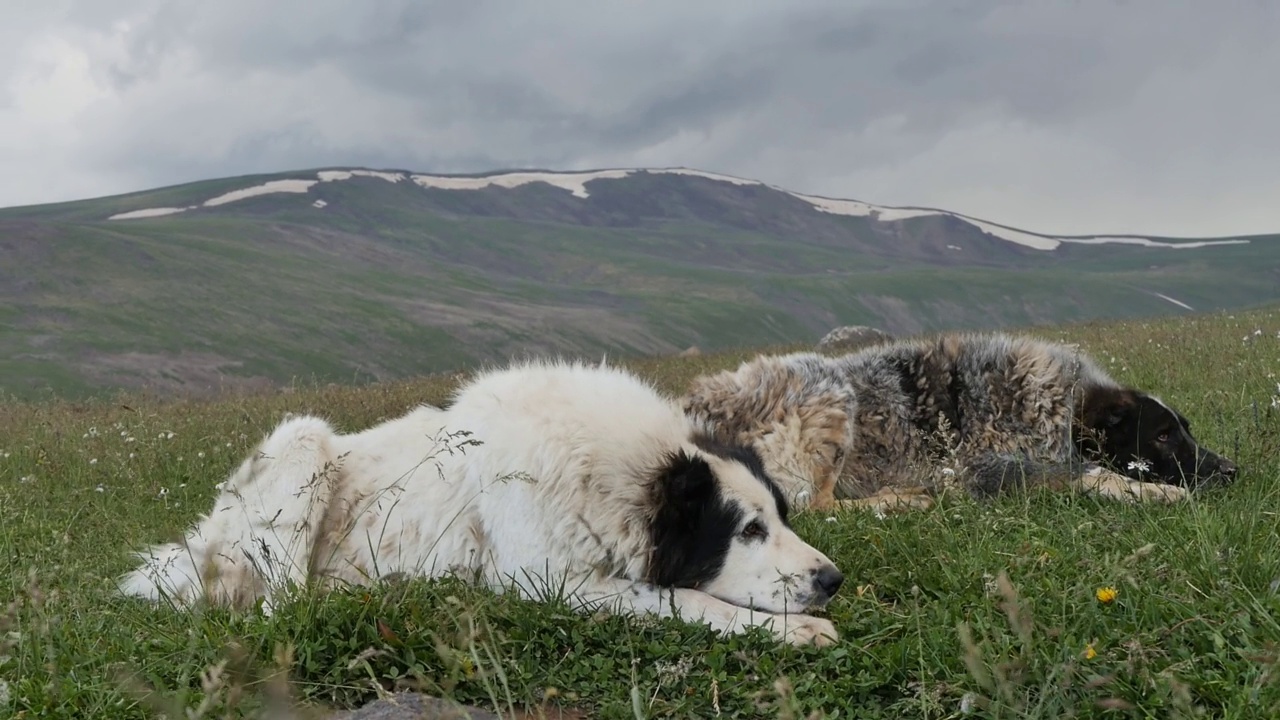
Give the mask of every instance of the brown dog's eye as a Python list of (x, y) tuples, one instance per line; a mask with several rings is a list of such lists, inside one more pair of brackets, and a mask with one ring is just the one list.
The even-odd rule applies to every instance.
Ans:
[(753, 520), (745, 526), (740, 535), (745, 539), (762, 539), (768, 534), (763, 524), (757, 520)]
[(1156, 440), (1163, 443), (1168, 441), (1170, 436), (1169, 432), (1165, 431), (1156, 436)]

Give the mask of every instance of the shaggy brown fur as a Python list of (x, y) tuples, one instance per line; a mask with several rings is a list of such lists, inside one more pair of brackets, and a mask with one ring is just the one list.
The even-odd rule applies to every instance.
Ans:
[(928, 507), (937, 491), (956, 486), (980, 497), (1033, 485), (1059, 490), (1071, 489), (1123, 500), (1176, 500), (1185, 496), (1190, 485), (1234, 479), (1235, 465), (1194, 442), (1186, 419), (1153, 396), (1118, 384), (1077, 348), (1030, 338), (991, 334), (945, 334), (935, 338), (897, 342), (838, 357), (806, 353), (756, 357), (736, 369), (696, 378), (684, 400), (684, 411), (718, 437), (754, 445), (797, 506), (831, 507), (838, 504), (882, 511), (896, 507)]

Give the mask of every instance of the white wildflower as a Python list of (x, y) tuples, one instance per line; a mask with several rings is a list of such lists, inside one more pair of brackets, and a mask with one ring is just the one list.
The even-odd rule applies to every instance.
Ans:
[(837, 519), (833, 516), (829, 516), (825, 518), (825, 521), (829, 523), (833, 523), (837, 522)]
[(135, 438), (132, 436), (128, 436), (130, 437), (126, 437), (125, 441), (124, 441), (126, 444), (135, 442)]
[(95, 487), (95, 492), (102, 493), (106, 492), (105, 491), (105, 486), (101, 484), (100, 484)]
[(993, 596), (998, 592), (999, 588), (997, 583), (995, 577), (988, 572), (984, 572), (982, 576), (984, 592), (988, 597)]
[(677, 681), (684, 678), (692, 667), (693, 661), (691, 656), (684, 656), (674, 663), (659, 661), (654, 665), (660, 677), (665, 678), (668, 682)]
[(35, 480), (35, 476), (31, 475), (25, 475), (19, 478), (19, 482), (22, 484), (26, 484), (31, 482)]
[(185, 488), (186, 487), (186, 483), (180, 483), (178, 486), (179, 489)]
[(948, 467), (944, 467), (941, 471), (943, 475), (948, 476), (955, 476), (955, 469)]
[(205, 453), (203, 451), (199, 451), (201, 452), (198, 452), (197, 457), (201, 458), (205, 457)]
[(1261, 330), (1262, 329), (1255, 329), (1254, 333), (1254, 336), (1259, 336), (1259, 337), (1263, 334)]
[(169, 491), (167, 488), (161, 487), (158, 494), (159, 497), (163, 498), (168, 495)]
[(1136, 470), (1140, 472), (1147, 472), (1151, 469), (1149, 463), (1141, 459), (1130, 461), (1127, 465), (1127, 469), (1132, 470)]
[(97, 458), (91, 458), (89, 461), (89, 465), (95, 465), (99, 462)]
[(963, 714), (972, 714), (975, 708), (976, 702), (976, 697), (974, 693), (968, 692), (963, 695), (960, 702), (960, 712)]
[(131, 460), (132, 459), (136, 457), (136, 454), (132, 452), (130, 452), (128, 456)]

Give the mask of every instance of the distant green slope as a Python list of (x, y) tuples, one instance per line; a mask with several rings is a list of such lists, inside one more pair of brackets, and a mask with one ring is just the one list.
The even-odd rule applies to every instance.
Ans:
[(152, 387), (163, 392), (203, 392), (220, 387), (276, 384), (300, 377), (359, 382), (457, 368), (528, 352), (578, 355), (671, 353), (693, 345), (706, 349), (813, 341), (835, 324), (873, 324), (896, 333), (1187, 313), (1159, 292), (1202, 311), (1257, 305), (1280, 298), (1280, 236), (1253, 238), (1246, 244), (1190, 249), (1065, 244), (1054, 251), (1034, 250), (988, 235), (950, 215), (890, 222), (824, 213), (782, 191), (694, 177), (643, 174), (591, 183), (588, 199), (544, 183), (478, 190), (438, 190), (365, 177), (317, 184), (306, 193), (271, 194), (162, 217), (110, 221), (115, 212), (196, 205), (216, 195), (278, 179), (316, 176), (311, 172), (210, 181), (118, 197), (0, 211), (0, 389), (21, 396), (92, 394), (119, 387)]

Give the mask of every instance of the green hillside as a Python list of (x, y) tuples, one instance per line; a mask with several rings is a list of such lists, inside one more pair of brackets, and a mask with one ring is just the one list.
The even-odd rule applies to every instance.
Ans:
[(456, 368), (527, 352), (599, 355), (665, 354), (696, 345), (705, 351), (773, 343), (811, 343), (836, 324), (871, 324), (896, 333), (1186, 313), (1159, 292), (1201, 312), (1249, 306), (1280, 298), (1280, 236), (1250, 238), (1248, 243), (1189, 249), (1064, 244), (1052, 251), (1036, 250), (986, 234), (956, 216), (943, 214), (892, 221), (832, 214), (779, 189), (684, 175), (642, 173), (592, 181), (586, 199), (544, 182), (451, 191), (365, 176), (316, 184), (304, 193), (271, 193), (165, 216), (110, 220), (111, 215), (147, 208), (195, 206), (220, 194), (276, 180), (317, 177), (315, 170), (209, 181), (109, 198), (0, 211), (0, 389), (22, 397), (87, 395), (118, 388), (197, 393), (228, 387), (267, 386), (302, 378), (361, 383)]

